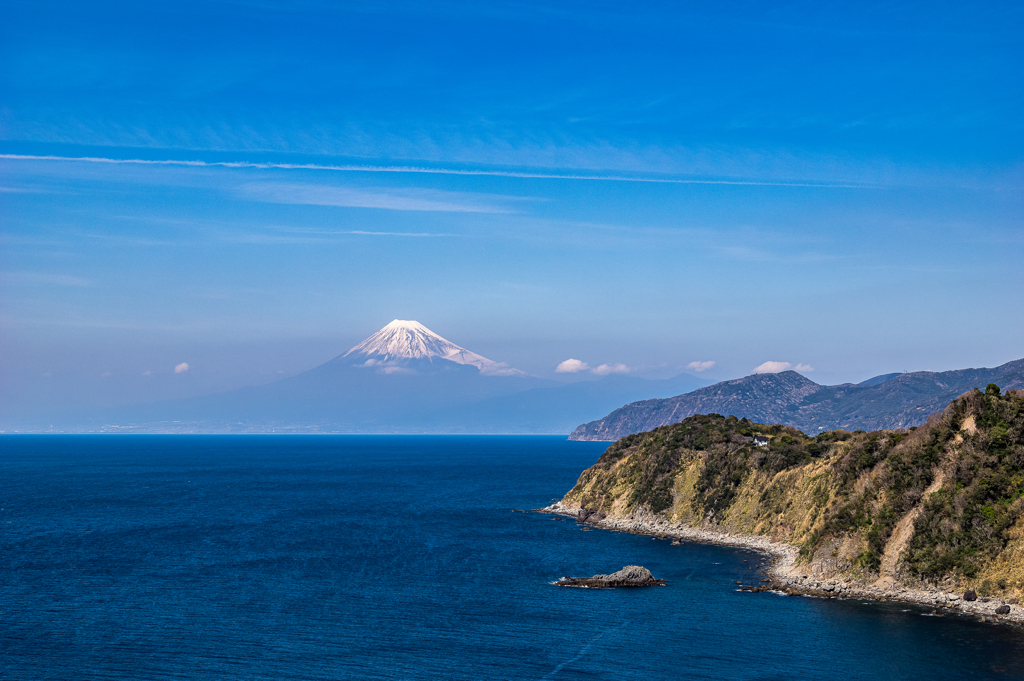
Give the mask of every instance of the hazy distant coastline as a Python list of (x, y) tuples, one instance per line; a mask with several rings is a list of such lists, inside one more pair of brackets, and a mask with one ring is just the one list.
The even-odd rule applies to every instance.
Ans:
[(963, 369), (939, 372), (917, 372), (884, 375), (856, 384), (822, 386), (793, 371), (753, 375), (720, 383), (667, 399), (650, 399), (625, 405), (602, 418), (578, 426), (569, 437), (574, 440), (615, 441), (622, 437), (678, 422), (691, 415), (714, 413), (791, 426), (811, 435), (837, 429), (868, 431), (919, 426), (933, 413), (964, 392), (993, 383), (1008, 389), (1024, 389), (1024, 359), (1018, 359), (994, 368)]

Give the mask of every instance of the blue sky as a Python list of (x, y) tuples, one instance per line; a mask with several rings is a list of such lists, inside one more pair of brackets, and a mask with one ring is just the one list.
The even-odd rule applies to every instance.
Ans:
[(855, 381), (889, 371), (992, 366), (1024, 356), (1024, 201), (1022, 11), (1018, 3), (738, 4), (709, 8), (680, 3), (382, 3), (254, 2), (49, 4), (7, 1), (0, 24), (0, 400), (2, 405), (112, 403), (202, 393), (266, 381), (312, 367), (336, 355), (395, 318), (414, 319), (482, 355), (549, 378), (562, 360), (623, 364), (638, 376), (663, 377), (690, 370), (690, 362), (715, 362), (701, 374), (714, 380), (742, 376), (767, 361), (803, 364), (819, 383)]

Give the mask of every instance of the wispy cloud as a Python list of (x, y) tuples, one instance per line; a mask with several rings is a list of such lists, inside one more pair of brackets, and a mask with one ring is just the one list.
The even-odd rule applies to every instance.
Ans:
[(538, 172), (491, 169), (474, 169), (405, 165), (307, 164), (227, 161), (210, 161), (163, 159), (121, 159), (102, 157), (76, 157), (0, 154), (0, 159), (14, 160), (72, 162), (177, 166), (208, 168), (220, 167), (235, 168), (302, 170), (372, 173), (399, 173), (502, 177), (532, 179), (549, 179), (672, 184), (767, 186), (816, 188), (877, 188), (874, 184), (850, 182), (753, 180), (664, 177), (637, 175), (614, 174)]
[(727, 257), (735, 260), (753, 262), (774, 262), (796, 264), (814, 263), (827, 261), (836, 259), (836, 255), (813, 252), (785, 252), (781, 253), (741, 246), (715, 247)]
[(81, 237), (87, 238), (120, 246), (127, 245), (146, 247), (161, 247), (181, 245), (183, 242), (174, 240), (146, 238), (132, 235), (116, 234), (108, 234), (93, 232), (80, 233)]
[(222, 327), (210, 322), (203, 323), (171, 324), (138, 322), (134, 321), (109, 321), (90, 319), (70, 319), (65, 316), (46, 318), (29, 318), (0, 315), (0, 326), (15, 327), (55, 327), (89, 329), (107, 329), (170, 333), (182, 333), (212, 331)]
[(607, 363), (592, 367), (586, 362), (574, 358), (570, 358), (560, 363), (555, 369), (556, 373), (578, 373), (586, 371), (595, 375), (602, 376), (619, 373), (628, 373), (632, 370), (627, 365), (620, 363)]
[(602, 376), (612, 374), (625, 373), (629, 373), (630, 369), (627, 365), (620, 363), (614, 363), (612, 364), (602, 364), (592, 369), (591, 373)]
[(815, 370), (811, 365), (803, 363), (799, 363), (794, 366), (790, 362), (776, 361), (766, 361), (754, 369), (754, 374), (770, 374), (783, 372), (791, 369), (800, 372), (810, 372)]
[(591, 367), (587, 363), (577, 359), (570, 358), (558, 364), (555, 370), (558, 373), (577, 373), (588, 370)]
[(92, 286), (92, 282), (84, 278), (67, 275), (42, 272), (2, 272), (0, 275), (6, 281), (13, 284), (36, 285), (49, 285), (79, 287), (88, 287)]
[(788, 370), (792, 367), (791, 363), (780, 361), (766, 361), (754, 369), (754, 374), (770, 374), (779, 373)]
[(43, 193), (43, 190), (39, 189), (34, 189), (15, 187), (10, 187), (0, 186), (0, 193)]
[(398, 232), (381, 232), (357, 230), (346, 231), (334, 232), (336, 234), (368, 235), (369, 236), (392, 236), (415, 237), (455, 237), (460, 235), (449, 233), (420, 233)]
[(361, 230), (335, 230), (329, 231), (311, 230), (307, 231), (299, 230), (286, 230), (281, 233), (223, 233), (217, 237), (219, 241), (229, 243), (257, 245), (281, 245), (294, 244), (298, 245), (321, 244), (330, 244), (338, 241), (337, 237), (351, 236), (358, 237), (388, 237), (411, 238), (454, 237), (462, 236), (453, 233), (401, 232), (381, 232)]
[(290, 227), (282, 231), (318, 237), (342, 237), (346, 235), (353, 235), (365, 237), (466, 237), (456, 233), (441, 231), (374, 231), (367, 229), (299, 229)]
[(383, 209), (407, 211), (453, 212), (476, 213), (512, 213), (510, 209), (497, 204), (496, 199), (504, 198), (489, 195), (422, 189), (365, 189), (324, 185), (315, 185), (295, 183), (248, 183), (238, 189), (244, 197), (254, 200), (272, 203), (296, 204)]
[[(168, 225), (176, 227), (199, 228), (213, 239), (233, 243), (301, 244), (324, 243), (331, 241), (331, 237), (344, 236), (431, 237), (450, 237), (469, 238), (469, 235), (444, 232), (400, 232), (365, 230), (346, 230), (270, 225), (266, 227), (264, 232), (236, 231), (242, 228), (241, 224), (214, 220), (184, 219), (175, 219), (151, 216), (127, 215), (115, 215), (110, 218), (159, 225)], [(87, 237), (114, 240), (135, 245), (167, 246), (182, 243), (195, 244), (195, 238), (180, 242), (168, 241), (147, 240), (121, 235), (108, 235), (88, 233), (81, 235)], [(0, 232), (0, 238), (7, 236)]]
[(688, 364), (687, 368), (693, 371), (702, 372), (711, 368), (715, 366), (716, 362), (714, 361), (693, 361)]

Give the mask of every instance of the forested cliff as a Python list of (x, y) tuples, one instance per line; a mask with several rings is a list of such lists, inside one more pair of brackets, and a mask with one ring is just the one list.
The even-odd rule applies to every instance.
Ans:
[(765, 536), (800, 548), (801, 561), (827, 564), (833, 573), (860, 580), (977, 588), (981, 594), (1014, 598), (1024, 591), (1024, 391), (1001, 391), (993, 384), (984, 393), (976, 389), (959, 397), (919, 428), (870, 432), (837, 430), (810, 437), (793, 428), (716, 415), (692, 416), (677, 424), (625, 437), (611, 446), (563, 499), (563, 504), (613, 518), (651, 516), (694, 527)]

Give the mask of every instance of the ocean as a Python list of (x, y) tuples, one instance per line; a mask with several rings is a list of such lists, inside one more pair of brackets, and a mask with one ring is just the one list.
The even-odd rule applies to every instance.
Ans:
[[(541, 507), (562, 496), (607, 445), (554, 437), (444, 436), (0, 436), (0, 679), (635, 679), (647, 681), (665, 679), (1024, 679), (1024, 631), (897, 603), (834, 600), (737, 591), (735, 581), (754, 581), (759, 555), (744, 549), (671, 543), (644, 536), (585, 529), (570, 520), (513, 510)], [(551, 586), (558, 577), (612, 572), (628, 564), (644, 565), (669, 585), (643, 589), (585, 590)]]

